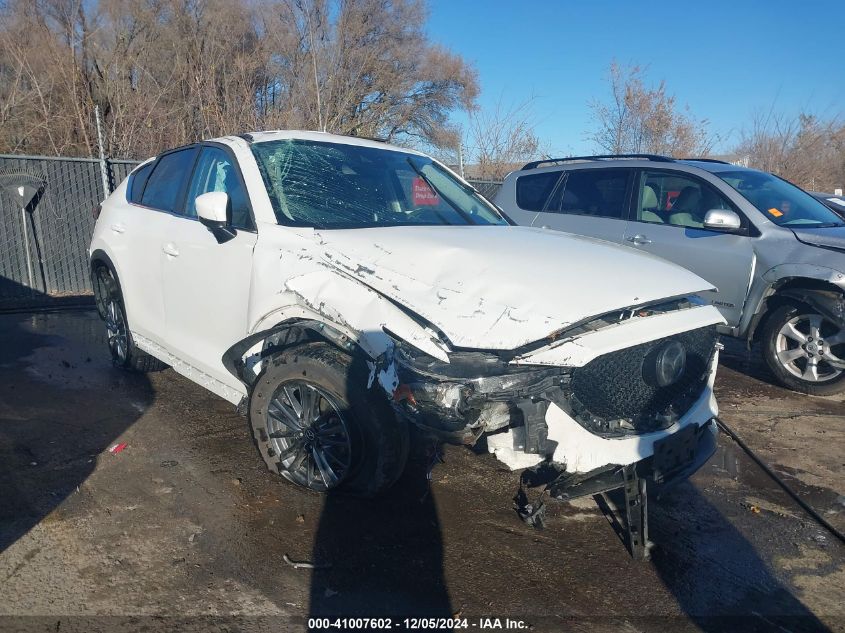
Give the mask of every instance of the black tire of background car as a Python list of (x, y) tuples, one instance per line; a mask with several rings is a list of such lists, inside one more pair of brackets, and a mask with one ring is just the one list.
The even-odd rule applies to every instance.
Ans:
[(282, 475), (284, 468), (270, 445), (266, 429), (266, 411), (271, 398), (282, 383), (292, 380), (309, 382), (326, 391), (344, 409), (343, 414), (352, 435), (352, 467), (337, 487), (330, 490), (366, 497), (374, 497), (390, 488), (403, 473), (409, 452), (409, 431), (406, 421), (397, 418), (385, 395), (378, 389), (367, 389), (369, 371), (365, 360), (349, 355), (328, 343), (316, 342), (303, 345), (269, 357), (250, 394), (249, 419), (254, 441), (270, 471)]
[[(127, 370), (146, 373), (164, 370), (169, 366), (156, 358), (139, 349), (135, 344), (130, 331), (127, 326), (126, 336), (127, 340), (127, 351), (125, 359), (120, 359), (110, 347), (110, 351), (114, 365)], [(114, 301), (122, 316), (123, 322), (127, 323), (125, 309), (120, 291), (117, 283), (109, 270), (106, 266), (100, 266), (96, 272), (96, 282), (101, 285), (102, 295), (105, 299), (104, 303), (107, 305), (109, 301)]]
[(828, 382), (816, 383), (801, 379), (788, 372), (782, 365), (777, 356), (777, 336), (781, 329), (786, 323), (799, 314), (813, 314), (817, 312), (812, 308), (792, 304), (785, 304), (775, 309), (766, 319), (761, 340), (763, 347), (763, 355), (769, 368), (779, 383), (784, 386), (795, 391), (812, 395), (825, 396), (837, 394), (845, 390), (845, 372)]

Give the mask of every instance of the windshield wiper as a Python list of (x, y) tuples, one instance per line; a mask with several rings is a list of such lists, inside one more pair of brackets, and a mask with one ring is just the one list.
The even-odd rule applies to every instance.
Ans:
[(408, 163), (412, 168), (425, 182), (432, 190), (436, 194), (442, 198), (469, 224), (475, 225), (476, 223), (470, 216), (456, 205), (448, 196), (444, 195), (418, 167), (414, 163), (410, 157), (406, 158)]

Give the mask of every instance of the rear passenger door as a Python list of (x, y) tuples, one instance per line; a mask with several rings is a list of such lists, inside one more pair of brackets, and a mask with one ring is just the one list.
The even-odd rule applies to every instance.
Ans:
[[(221, 145), (207, 145), (202, 148), (178, 213), (172, 216), (165, 243), (163, 259), (164, 291), (168, 345), (175, 355), (206, 374), (236, 389), (243, 387), (222, 365), (222, 354), (233, 344), (247, 334), (247, 315), (252, 272), (252, 256), (257, 236), (247, 191), (235, 157)], [(195, 199), (207, 192), (225, 192), (229, 197), (228, 220), (236, 235), (220, 243), (214, 233), (197, 219)]]
[[(701, 296), (720, 311), (731, 327), (738, 325), (749, 285), (755, 259), (749, 222), (716, 188), (700, 179), (683, 172), (656, 169), (640, 171), (634, 199), (635, 203), (631, 219), (626, 228), (624, 244), (661, 257), (687, 268), (710, 282), (718, 290), (702, 292)], [(741, 216), (744, 228), (741, 234), (727, 233), (704, 228), (704, 216), (709, 209), (731, 209)]]
[(166, 338), (164, 302), (162, 290), (163, 280), (161, 266), (162, 246), (169, 227), (171, 215), (177, 204), (197, 153), (196, 147), (188, 147), (161, 155), (155, 162), (143, 167), (133, 174), (127, 194), (127, 203), (113, 219), (110, 228), (114, 236), (114, 249), (119, 268), (118, 274), (130, 330), (161, 345)]
[(623, 239), (632, 183), (633, 170), (626, 168), (584, 168), (564, 171), (544, 207), (533, 220), (533, 226), (546, 226), (553, 229), (596, 238), (620, 244)]

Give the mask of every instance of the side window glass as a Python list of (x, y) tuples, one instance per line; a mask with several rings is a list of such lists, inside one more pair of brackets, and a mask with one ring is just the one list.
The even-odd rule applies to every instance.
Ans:
[(170, 212), (175, 210), (184, 181), (189, 175), (196, 153), (196, 147), (170, 153), (160, 158), (148, 180), (143, 192), (141, 203), (146, 206)]
[(185, 215), (189, 217), (196, 217), (196, 198), (204, 193), (213, 192), (224, 192), (228, 194), (230, 206), (229, 211), (231, 224), (236, 228), (252, 229), (252, 224), (247, 197), (233, 161), (226, 152), (218, 148), (206, 147), (202, 151), (189, 187), (185, 207)]
[(139, 169), (131, 175), (128, 185), (128, 189), (127, 196), (129, 201), (133, 203), (140, 204), (143, 191), (146, 183), (152, 170), (154, 163), (152, 162)]
[(542, 211), (546, 202), (561, 174), (560, 170), (536, 174), (521, 176), (516, 180), (516, 196), (517, 206), (523, 210), (532, 211)]
[(583, 169), (569, 171), (559, 199), (555, 200), (548, 210), (568, 214), (593, 216), (616, 219), (623, 219), (626, 215), (626, 193), (630, 170), (618, 169)]
[(709, 185), (680, 173), (645, 170), (641, 175), (636, 208), (636, 220), (642, 222), (694, 228), (703, 228), (706, 212), (711, 209), (731, 209), (730, 203)]

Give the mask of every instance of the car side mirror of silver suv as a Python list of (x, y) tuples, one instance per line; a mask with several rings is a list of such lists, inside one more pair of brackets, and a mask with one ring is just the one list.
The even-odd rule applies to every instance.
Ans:
[(704, 228), (714, 230), (728, 232), (739, 230), (741, 227), (741, 219), (734, 211), (723, 209), (712, 209), (706, 212), (704, 220)]

